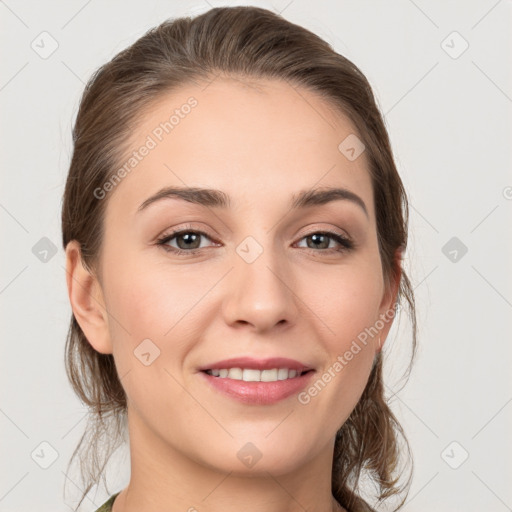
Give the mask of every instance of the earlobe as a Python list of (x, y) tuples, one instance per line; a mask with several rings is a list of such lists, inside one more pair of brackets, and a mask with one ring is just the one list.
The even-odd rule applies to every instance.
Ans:
[(108, 316), (99, 280), (83, 265), (80, 247), (77, 241), (73, 240), (66, 246), (66, 278), (69, 300), (75, 317), (87, 339), (94, 349), (101, 353), (106, 354), (112, 353), (112, 346), (108, 326)]

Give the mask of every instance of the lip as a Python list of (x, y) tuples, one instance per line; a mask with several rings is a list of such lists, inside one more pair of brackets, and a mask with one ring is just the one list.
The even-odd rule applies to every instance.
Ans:
[[(301, 376), (279, 381), (271, 382), (248, 382), (227, 378), (221, 378), (210, 375), (204, 371), (200, 371), (199, 374), (206, 382), (210, 386), (224, 395), (241, 402), (245, 404), (262, 405), (268, 405), (276, 403), (298, 393), (307, 386), (315, 371), (313, 370), (303, 374)], [(250, 368), (248, 365), (243, 368)]]
[(263, 359), (258, 359), (250, 357), (240, 357), (223, 360), (200, 367), (199, 370), (203, 372), (210, 369), (228, 369), (232, 368), (255, 369), (261, 370), (279, 368), (295, 369), (298, 372), (304, 372), (314, 369), (299, 361), (287, 358), (278, 357)]

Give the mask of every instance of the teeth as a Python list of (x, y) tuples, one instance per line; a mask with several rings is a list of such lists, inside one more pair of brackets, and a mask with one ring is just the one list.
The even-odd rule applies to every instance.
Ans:
[(223, 378), (228, 378), (236, 380), (242, 380), (246, 382), (272, 382), (294, 378), (300, 376), (302, 372), (299, 372), (294, 369), (280, 368), (260, 370), (252, 369), (231, 368), (229, 369), (217, 369), (207, 370), (207, 373), (216, 377)]
[(260, 375), (261, 375), (261, 371), (256, 369), (244, 369), (242, 375), (242, 380), (248, 382), (258, 382), (261, 380)]
[(276, 381), (277, 379), (278, 374), (278, 370), (276, 369), (269, 369), (261, 371), (260, 381), (265, 382), (269, 382)]
[(243, 370), (239, 368), (230, 368), (228, 372), (228, 378), (234, 379), (237, 380), (243, 380)]

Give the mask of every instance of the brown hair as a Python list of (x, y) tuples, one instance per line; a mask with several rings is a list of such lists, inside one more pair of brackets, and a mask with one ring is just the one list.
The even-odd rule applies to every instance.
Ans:
[[(405, 191), (395, 165), (386, 128), (367, 79), (356, 66), (316, 35), (270, 11), (260, 8), (239, 6), (214, 8), (199, 16), (167, 20), (147, 33), (96, 71), (85, 87), (73, 131), (74, 148), (63, 200), (62, 213), (63, 247), (73, 240), (79, 241), (84, 265), (99, 275), (99, 254), (103, 233), (103, 218), (106, 200), (97, 200), (94, 190), (102, 187), (118, 168), (137, 122), (149, 106), (164, 95), (189, 83), (210, 80), (217, 74), (234, 77), (282, 79), (295, 87), (304, 87), (325, 99), (335, 112), (342, 112), (351, 120), (365, 146), (372, 181), (380, 255), (386, 285), (401, 273), (395, 252), (407, 245), (408, 205)], [(333, 460), (332, 493), (339, 503), (353, 512), (370, 510), (360, 491), (360, 477), (365, 476), (375, 484), (374, 499), (379, 502), (408, 490), (412, 473), (410, 451), (401, 427), (390, 408), (384, 392), (382, 377), (382, 356), (379, 352), (362, 396), (351, 415), (337, 433)], [(97, 483), (115, 448), (121, 445), (126, 412), (126, 397), (115, 367), (113, 356), (94, 351), (73, 315), (66, 343), (66, 371), (75, 392), (89, 409), (89, 424), (71, 458), (70, 463), (78, 456), (85, 487), (79, 505), (93, 485)], [(407, 305), (412, 327), (412, 363), (416, 346), (416, 321), (413, 290), (406, 273), (402, 271), (396, 304)], [(405, 485), (399, 486), (400, 438), (408, 452), (411, 471)], [(105, 437), (109, 443), (105, 451)]]

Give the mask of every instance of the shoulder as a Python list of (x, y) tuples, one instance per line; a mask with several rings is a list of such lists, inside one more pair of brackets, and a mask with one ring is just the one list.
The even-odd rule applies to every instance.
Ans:
[(107, 501), (96, 510), (96, 512), (111, 512), (114, 501), (117, 496), (120, 492), (120, 491), (110, 497)]

